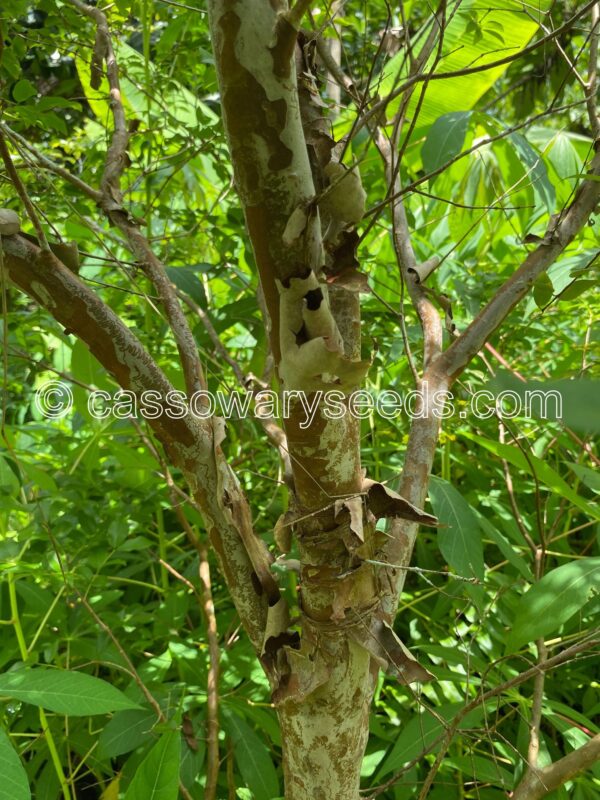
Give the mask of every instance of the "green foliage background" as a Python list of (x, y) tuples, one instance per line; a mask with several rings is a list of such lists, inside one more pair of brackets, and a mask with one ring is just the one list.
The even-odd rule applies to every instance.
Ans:
[[(0, 798), (47, 800), (60, 797), (139, 800), (176, 798), (178, 777), (194, 799), (203, 797), (208, 645), (199, 599), (198, 562), (172, 509), (164, 477), (143, 440), (150, 433), (126, 419), (93, 420), (86, 407), (89, 388), (117, 389), (84, 347), (26, 297), (9, 288), (5, 296), (3, 438), (0, 444), (0, 714)], [(502, 442), (496, 415), (484, 420), (455, 415), (445, 423), (429, 500), (446, 528), (419, 533), (414, 563), (421, 571), (409, 572), (396, 630), (438, 679), (415, 692), (381, 677), (371, 718), (371, 736), (363, 770), (365, 787), (378, 785), (418, 757), (468, 699), (509, 679), (535, 662), (535, 639), (563, 648), (597, 631), (600, 589), (597, 429), (598, 383), (576, 386), (577, 415), (568, 423), (520, 417), (506, 421)], [(433, 281), (450, 299), (459, 331), (527, 255), (527, 237), (544, 235), (551, 216), (573, 196), (592, 148), (579, 87), (555, 46), (530, 53), (515, 64), (428, 88), (402, 164), (403, 183), (421, 180), (405, 200), (419, 258), (445, 257)], [(208, 313), (224, 344), (245, 372), (262, 375), (267, 353), (258, 303), (256, 270), (235, 194), (222, 126), (205, 10), (147, 0), (130, 4), (119, 0), (111, 8), (127, 112), (137, 123), (131, 141), (126, 196), (131, 214), (145, 220), (146, 230), (176, 286)], [(72, 8), (54, 0), (12, 1), (2, 20), (4, 44), (0, 63), (4, 122), (31, 144), (93, 185), (98, 182), (111, 123), (104, 85), (94, 91), (88, 82), (92, 29)], [(597, 216), (493, 339), (495, 352), (476, 359), (457, 387), (459, 411), (470, 396), (507, 368), (532, 380), (598, 378), (598, 222)], [(180, 389), (175, 346), (146, 281), (116, 231), (107, 227), (92, 202), (34, 162), (24, 146), (15, 156), (24, 182), (54, 237), (77, 241), (84, 258), (80, 276), (124, 319)], [(221, 797), (272, 800), (282, 791), (281, 741), (265, 680), (216, 570), (212, 570), (221, 648)], [(530, 681), (478, 706), (461, 724), (436, 779), (430, 800), (505, 798), (524, 770), (532, 689)], [(408, 391), (412, 380), (399, 328), (401, 296), (386, 210), (366, 219), (359, 257), (373, 291), (363, 302), (364, 337), (375, 353), (368, 389)], [(596, 651), (548, 673), (542, 723), (542, 763), (578, 747), (600, 729), (600, 690)], [(266, 444), (261, 428), (252, 418), (230, 422), (225, 447), (253, 503), (256, 526), (267, 541), (287, 502), (275, 450)], [(376, 49), (387, 18), (385, 3), (348, 2), (339, 21), (347, 67), (363, 84), (373, 63), (378, 94), (389, 92), (402, 69), (399, 57)], [(448, 41), (467, 43), (461, 58), (526, 44), (537, 29), (536, 18), (519, 12), (522, 4), (468, 1), (459, 10)], [(364, 465), (375, 480), (394, 481), (402, 466), (408, 421), (366, 419), (363, 430)], [(347, 156), (358, 161), (371, 207), (386, 198), (379, 158), (366, 132), (360, 132)], [(35, 389), (56, 377), (73, 382), (74, 412), (61, 420), (45, 419), (34, 406)], [(238, 385), (198, 319), (194, 331), (212, 390), (232, 391)], [(433, 755), (408, 768), (382, 798), (415, 799)], [(600, 789), (599, 766), (551, 797), (592, 800)], [(584, 25), (565, 31), (559, 43), (583, 74), (587, 68)], [(544, 578), (536, 583), (534, 558), (519, 526), (547, 549)], [(169, 721), (159, 724), (122, 654), (126, 654)], [(330, 108), (336, 137), (350, 130), (354, 112)], [(420, 354), (418, 321), (406, 305), (406, 332), (413, 353)], [(428, 14), (424, 3), (403, 3), (413, 33)], [(555, 27), (570, 17), (578, 4), (566, 2), (552, 8)], [(1, 205), (19, 209), (7, 181), (0, 183)], [(189, 505), (183, 507), (192, 527), (203, 538), (202, 521)], [(102, 678), (103, 684), (78, 687), (77, 677)], [(160, 787), (148, 787), (148, 774), (161, 776)], [(59, 681), (52, 697), (47, 679)]]

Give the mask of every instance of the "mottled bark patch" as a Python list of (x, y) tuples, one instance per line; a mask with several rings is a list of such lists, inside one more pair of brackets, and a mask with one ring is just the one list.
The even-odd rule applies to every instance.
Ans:
[(239, 187), (258, 188), (261, 177), (255, 155), (255, 136), (261, 135), (268, 153), (268, 167), (275, 172), (290, 167), (293, 159), (293, 152), (282, 140), (281, 136), (286, 124), (287, 114), (287, 104), (284, 98), (269, 100), (266, 91), (249, 69), (239, 62), (236, 52), (235, 43), (241, 28), (241, 19), (232, 11), (227, 11), (219, 21), (223, 36), (223, 46), (220, 54), (221, 68), (228, 74), (228, 80), (223, 92), (222, 102), (226, 116), (231, 144), (234, 168), (237, 174)]

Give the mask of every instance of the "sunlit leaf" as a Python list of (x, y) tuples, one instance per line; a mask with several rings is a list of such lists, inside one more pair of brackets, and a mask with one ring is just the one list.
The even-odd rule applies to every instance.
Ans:
[(28, 783), (27, 774), (18, 755), (15, 751), (7, 734), (0, 728), (0, 774), (2, 779), (0, 781), (0, 800), (30, 800), (31, 794)]
[(31, 669), (22, 669), (4, 673), (0, 677), (0, 694), (59, 713), (72, 716), (85, 716), (105, 713), (130, 708), (138, 708), (137, 704), (128, 698), (118, 689), (105, 681), (81, 672), (36, 667)]

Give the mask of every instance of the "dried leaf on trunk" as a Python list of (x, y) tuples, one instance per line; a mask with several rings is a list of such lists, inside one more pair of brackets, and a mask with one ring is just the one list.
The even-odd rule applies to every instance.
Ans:
[(368, 629), (363, 627), (352, 628), (349, 632), (350, 636), (370, 653), (380, 665), (384, 669), (390, 674), (395, 675), (402, 684), (409, 684), (417, 681), (422, 682), (433, 680), (434, 676), (430, 672), (420, 665), (401, 641), (388, 623), (374, 616)]
[(364, 543), (363, 518), (364, 511), (363, 502), (363, 498), (360, 494), (355, 496), (341, 499), (335, 501), (334, 514), (336, 520), (344, 508), (350, 513), (350, 528), (360, 541)]
[(382, 484), (366, 480), (363, 487), (367, 490), (367, 506), (377, 519), (384, 518), (400, 518), (416, 522), (423, 525), (434, 526), (440, 525), (436, 517), (418, 508), (397, 493)]

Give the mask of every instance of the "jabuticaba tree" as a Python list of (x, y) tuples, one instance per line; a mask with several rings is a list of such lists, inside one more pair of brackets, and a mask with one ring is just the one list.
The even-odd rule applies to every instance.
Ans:
[[(600, 200), (600, 154), (591, 152), (586, 177), (523, 260), (461, 333), (453, 330), (444, 348), (444, 319), (449, 314), (443, 299), (424, 285), (440, 258), (421, 264), (415, 254), (401, 179), (401, 158), (425, 93), (443, 74), (444, 33), (456, 11), (443, 1), (429, 14), (393, 89), (382, 98), (364, 81), (357, 86), (323, 47), (317, 30), (303, 28), (311, 3), (301, 0), (292, 8), (278, 0), (210, 0), (208, 10), (222, 115), (237, 192), (256, 263), (280, 392), (303, 393), (311, 406), (325, 392), (334, 392), (347, 413), (331, 416), (321, 402), (308, 426), (304, 404), (295, 400), (281, 430), (273, 421), (270, 432), (288, 463), (288, 507), (273, 534), (284, 555), (295, 545), (300, 563), (298, 608), (290, 608), (271, 567), (275, 558), (252, 526), (252, 507), (222, 447), (227, 428), (223, 419), (161, 416), (148, 422), (172, 465), (180, 470), (204, 518), (205, 528), (244, 627), (269, 680), (281, 728), (286, 800), (357, 800), (374, 690), (382, 669), (406, 684), (430, 680), (432, 675), (416, 661), (394, 631), (394, 619), (419, 525), (436, 526), (436, 518), (423, 510), (440, 428), (436, 394), (446, 392), (510, 313), (586, 224)], [(0, 124), (0, 146), (7, 176), (18, 195), (22, 228), (27, 217), (36, 236), (26, 235), (14, 223), (2, 232), (3, 274), (85, 344), (121, 387), (138, 394), (151, 389), (164, 398), (174, 387), (136, 335), (66, 263), (52, 244), (13, 162), (22, 152), (93, 202), (100, 218), (116, 230), (155, 290), (177, 346), (187, 393), (206, 390), (204, 369), (180, 299), (140, 220), (127, 207), (123, 176), (130, 166), (127, 152), (135, 127), (122, 98), (114, 31), (101, 7), (70, 0), (70, 11), (85, 18), (94, 81), (106, 81), (112, 118), (107, 155), (95, 186), (67, 170)], [(360, 231), (369, 224), (368, 207), (384, 202), (397, 262), (388, 266), (402, 281), (421, 326), (423, 359), (412, 388), (428, 387), (411, 428), (398, 492), (370, 478), (361, 465), (360, 419), (349, 407), (351, 393), (363, 386), (373, 359), (361, 337), (361, 294), (370, 290), (361, 264)], [(359, 127), (375, 142), (386, 184), (386, 196), (368, 197), (361, 183), (360, 166), (349, 158), (352, 136)], [(319, 92), (325, 71), (357, 109), (356, 125), (337, 142)], [(482, 63), (463, 68), (462, 74), (500, 67), (511, 61), (486, 53)], [(598, 136), (595, 105), (590, 101), (590, 125)]]

